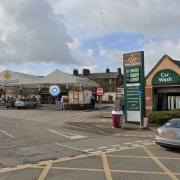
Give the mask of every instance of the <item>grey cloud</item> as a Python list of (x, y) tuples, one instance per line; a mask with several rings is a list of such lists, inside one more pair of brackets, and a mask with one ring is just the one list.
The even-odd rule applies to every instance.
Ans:
[(1, 0), (0, 5), (0, 9), (3, 9), (3, 13), (0, 13), (0, 20), (3, 22), (0, 26), (0, 64), (14, 63), (41, 62), (47, 63), (66, 64), (76, 64), (81, 63), (77, 61), (77, 60), (73, 58), (67, 45), (67, 42), (72, 42), (71, 37), (67, 33), (67, 31), (63, 23), (63, 15), (55, 15), (52, 8), (49, 3), (45, 0), (17, 0), (9, 1)]
[[(171, 38), (176, 39), (180, 35), (179, 31), (180, 21), (179, 22), (180, 16), (180, 0), (116, 0), (93, 0), (89, 1), (79, 0), (73, 0), (73, 3), (66, 0), (57, 0), (58, 4), (56, 10), (58, 12), (57, 8), (61, 9), (65, 17), (68, 21), (68, 29), (74, 34), (87, 38), (94, 38), (106, 35), (115, 32), (140, 33), (146, 36), (154, 38), (161, 38), (166, 39)], [(90, 9), (87, 12), (86, 9)]]

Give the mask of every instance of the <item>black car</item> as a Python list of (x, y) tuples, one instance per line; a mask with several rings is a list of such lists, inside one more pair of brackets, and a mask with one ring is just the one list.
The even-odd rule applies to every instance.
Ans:
[(5, 106), (6, 108), (15, 107), (15, 100), (8, 100), (5, 102)]

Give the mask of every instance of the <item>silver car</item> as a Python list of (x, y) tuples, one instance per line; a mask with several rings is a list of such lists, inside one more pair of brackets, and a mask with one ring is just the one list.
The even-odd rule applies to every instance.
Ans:
[(15, 107), (18, 108), (34, 108), (34, 110), (37, 106), (37, 101), (34, 101), (30, 99), (19, 99), (15, 101)]
[(157, 129), (155, 137), (155, 142), (160, 145), (164, 147), (175, 147), (180, 148), (180, 118), (175, 118), (170, 120), (162, 126), (161, 127)]

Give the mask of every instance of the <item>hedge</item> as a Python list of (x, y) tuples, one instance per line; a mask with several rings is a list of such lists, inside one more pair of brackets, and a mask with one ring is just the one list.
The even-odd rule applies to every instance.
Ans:
[(149, 112), (148, 111), (147, 116), (149, 120), (149, 123), (152, 124), (162, 125), (169, 120), (173, 118), (180, 118), (180, 110), (174, 110), (172, 111), (157, 111)]

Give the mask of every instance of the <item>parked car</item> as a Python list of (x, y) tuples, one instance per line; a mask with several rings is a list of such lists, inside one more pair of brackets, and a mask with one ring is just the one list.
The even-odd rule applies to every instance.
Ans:
[(0, 100), (0, 106), (4, 106), (5, 104), (5, 100)]
[(5, 104), (6, 108), (15, 107), (15, 100), (7, 100)]
[(35, 101), (31, 99), (19, 99), (15, 101), (15, 107), (18, 108), (34, 108), (34, 110), (37, 106), (37, 101)]
[(180, 118), (175, 118), (170, 120), (162, 126), (161, 127), (157, 129), (155, 137), (155, 142), (163, 147), (175, 147), (180, 148)]

